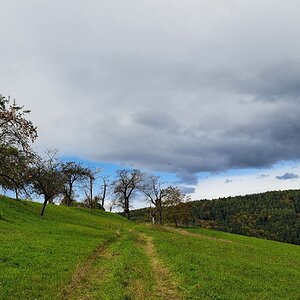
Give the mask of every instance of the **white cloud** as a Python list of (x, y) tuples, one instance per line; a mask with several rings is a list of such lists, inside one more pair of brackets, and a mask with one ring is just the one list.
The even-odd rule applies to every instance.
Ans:
[[(238, 174), (229, 176), (233, 180), (227, 185), (225, 180), (228, 176), (228, 174), (213, 175), (205, 179), (200, 180), (196, 188), (196, 192), (192, 195), (193, 200), (202, 199), (216, 199), (214, 198), (249, 194), (258, 193), (275, 190), (299, 189), (300, 181), (297, 177), (291, 180), (278, 180), (276, 176), (287, 173), (300, 173), (300, 165), (298, 163), (293, 166), (284, 164), (283, 166), (279, 165), (272, 169), (264, 170), (257, 170), (253, 171), (249, 174), (239, 175)], [(267, 177), (264, 172), (268, 172)]]

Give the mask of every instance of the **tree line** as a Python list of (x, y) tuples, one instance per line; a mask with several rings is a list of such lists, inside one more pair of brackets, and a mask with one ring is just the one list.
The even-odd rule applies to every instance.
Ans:
[[(102, 170), (87, 167), (80, 163), (72, 161), (61, 161), (56, 150), (46, 150), (43, 156), (34, 151), (32, 146), (38, 137), (37, 127), (27, 118), (31, 112), (10, 99), (0, 95), (0, 186), (5, 190), (13, 191), (17, 200), (20, 196), (31, 197), (36, 195), (43, 197), (42, 216), (44, 215), (47, 204), (53, 204), (56, 200), (62, 205), (76, 205), (89, 207), (91, 209), (99, 209), (104, 210), (108, 194), (111, 198), (109, 202), (110, 211), (114, 207), (121, 207), (125, 216), (129, 219), (133, 201), (136, 196), (143, 199), (149, 204), (152, 223), (163, 224), (163, 207), (169, 207), (170, 211), (174, 210), (173, 215), (173, 221), (177, 224), (177, 215), (181, 208), (181, 204), (189, 200), (180, 190), (177, 186), (169, 185), (158, 176), (144, 173), (137, 169), (125, 169), (117, 170), (114, 178), (104, 175)], [(83, 201), (78, 201), (76, 195), (78, 191), (85, 196)], [(94, 194), (96, 184), (100, 189), (100, 193)]]
[[(288, 190), (284, 191), (274, 191), (256, 194), (207, 200), (192, 201), (187, 203), (180, 204), (187, 207), (184, 211), (190, 212), (186, 214), (177, 213), (177, 222), (181, 225), (192, 225), (244, 235), (296, 244), (300, 245), (300, 190)], [(141, 222), (150, 222), (148, 207), (147, 208), (132, 211), (132, 219)], [(168, 221), (170, 213), (167, 206), (164, 212)]]

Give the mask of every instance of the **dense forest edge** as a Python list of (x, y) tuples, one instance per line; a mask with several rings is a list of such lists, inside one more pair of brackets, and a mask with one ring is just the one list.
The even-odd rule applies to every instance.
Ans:
[[(177, 211), (176, 220), (177, 224), (188, 226), (199, 226), (204, 228), (217, 230), (249, 236), (273, 240), (300, 245), (300, 190), (287, 190), (285, 191), (273, 191), (262, 193), (216, 199), (212, 200), (204, 200), (192, 201), (181, 204), (183, 208), (182, 212)], [(143, 208), (131, 211), (131, 220), (139, 222), (151, 222), (151, 208)], [(171, 215), (166, 206), (163, 211), (166, 216)]]

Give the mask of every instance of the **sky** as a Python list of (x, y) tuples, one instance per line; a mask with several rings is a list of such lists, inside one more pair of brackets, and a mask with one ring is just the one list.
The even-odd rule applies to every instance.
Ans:
[(10, 96), (31, 110), (31, 118), (38, 127), (39, 137), (36, 145), (37, 149), (57, 148), (65, 159), (71, 157), (91, 164), (104, 166), (108, 174), (119, 168), (137, 168), (158, 174), (167, 180), (179, 185), (195, 199), (227, 196), (278, 189), (298, 188), (300, 171), (300, 104), (300, 2), (295, 0), (183, 0), (88, 0), (84, 1), (68, 0), (0, 0), (1, 17), (0, 22), (0, 93)]

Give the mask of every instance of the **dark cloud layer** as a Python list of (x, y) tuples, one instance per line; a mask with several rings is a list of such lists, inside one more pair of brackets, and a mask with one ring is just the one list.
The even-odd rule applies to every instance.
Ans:
[(282, 160), (296, 160), (300, 158), (300, 107), (299, 103), (300, 87), (300, 3), (295, 0), (284, 3), (280, 0), (268, 1), (210, 1), (206, 0), (126, 1), (68, 1), (3, 0), (1, 4), (2, 17), (0, 21), (1, 46), (0, 69), (1, 92), (15, 97), (33, 111), (32, 117), (39, 126), (41, 147), (57, 147), (65, 154), (153, 170), (171, 172), (177, 175), (180, 182), (193, 184), (197, 183), (197, 173), (205, 171), (213, 172), (236, 168), (266, 167)]
[(277, 176), (275, 177), (279, 180), (285, 180), (296, 179), (300, 177), (296, 174), (292, 173), (285, 173), (285, 174), (281, 176)]

